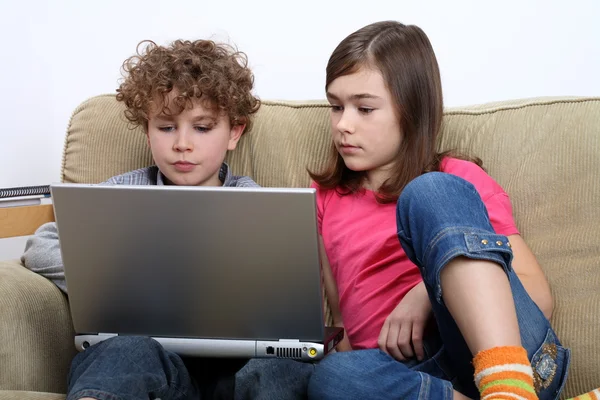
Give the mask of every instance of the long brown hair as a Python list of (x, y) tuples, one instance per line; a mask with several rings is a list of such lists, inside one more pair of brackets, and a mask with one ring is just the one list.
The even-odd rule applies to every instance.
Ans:
[[(326, 70), (326, 90), (333, 81), (339, 77), (352, 74), (363, 68), (374, 68), (381, 73), (393, 100), (403, 139), (391, 177), (384, 182), (377, 192), (378, 202), (385, 203), (396, 201), (404, 187), (413, 179), (426, 172), (439, 170), (442, 158), (450, 154), (481, 164), (480, 160), (467, 158), (451, 152), (436, 153), (436, 141), (441, 125), (443, 113), (443, 103), (440, 73), (436, 57), (428, 37), (419, 27), (412, 25), (405, 25), (395, 21), (382, 21), (365, 26), (347, 37), (336, 47), (328, 62)], [(329, 159), (323, 171), (318, 173), (309, 171), (311, 178), (322, 187), (330, 189), (335, 188), (342, 194), (354, 193), (360, 190), (366, 175), (365, 171), (355, 172), (346, 167), (342, 158), (332, 142)]]

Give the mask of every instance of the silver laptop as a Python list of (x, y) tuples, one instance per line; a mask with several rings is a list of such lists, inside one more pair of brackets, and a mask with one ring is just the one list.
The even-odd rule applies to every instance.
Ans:
[(184, 356), (215, 357), (270, 357), (317, 360), (333, 349), (343, 337), (342, 329), (324, 327), (322, 292), (314, 189), (224, 188), (161, 186), (116, 186), (77, 184), (53, 184), (51, 189), (69, 295), (69, 302), (76, 335), (75, 344), (79, 351), (115, 335), (140, 335), (153, 337), (169, 350)]

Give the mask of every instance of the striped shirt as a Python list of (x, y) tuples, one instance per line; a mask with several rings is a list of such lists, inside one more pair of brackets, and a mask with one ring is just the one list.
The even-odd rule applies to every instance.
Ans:
[[(139, 169), (115, 176), (107, 180), (102, 184), (113, 185), (154, 185), (161, 186), (166, 184), (166, 178), (162, 173), (156, 165)], [(223, 163), (219, 172), (219, 178), (225, 187), (258, 187), (260, 186), (249, 177), (245, 176), (233, 176), (227, 163)]]

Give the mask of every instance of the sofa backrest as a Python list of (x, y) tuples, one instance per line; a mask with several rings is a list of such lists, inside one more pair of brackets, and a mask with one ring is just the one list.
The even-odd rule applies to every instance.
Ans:
[[(552, 322), (564, 344), (573, 350), (572, 368), (566, 394), (570, 396), (594, 388), (600, 380), (600, 224), (600, 98), (545, 98), (512, 101), (446, 110), (439, 145), (440, 149), (457, 149), (482, 158), (487, 172), (502, 185), (512, 198), (515, 218), (521, 233), (536, 255), (550, 281), (555, 300), (555, 310)], [(237, 149), (227, 157), (234, 174), (252, 176), (260, 185), (274, 187), (305, 187), (310, 183), (306, 168), (319, 169), (329, 149), (329, 108), (325, 102), (282, 102), (264, 101), (256, 117), (252, 131), (244, 135)], [(62, 180), (66, 182), (100, 182), (114, 175), (152, 164), (142, 129), (131, 130), (123, 115), (123, 106), (116, 102), (114, 95), (102, 95), (84, 102), (74, 112), (68, 129), (63, 157)]]
[[(321, 168), (329, 147), (329, 107), (324, 101), (302, 102), (284, 102), (264, 101), (256, 116), (252, 130), (244, 134), (235, 151), (229, 153), (227, 159), (234, 174), (251, 176), (260, 185), (270, 187), (307, 187), (310, 181), (305, 168)], [(142, 127), (133, 129), (123, 115), (124, 106), (116, 100), (114, 95), (100, 95), (87, 100), (75, 109), (69, 124), (63, 154), (61, 178), (62, 182), (91, 183), (101, 182), (115, 175), (153, 164)]]

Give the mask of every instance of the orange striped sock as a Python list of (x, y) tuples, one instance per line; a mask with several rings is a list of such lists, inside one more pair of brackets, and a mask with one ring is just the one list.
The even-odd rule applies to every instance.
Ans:
[(522, 347), (510, 346), (505, 347), (496, 347), (486, 350), (480, 352), (474, 357), (473, 362), (475, 369), (475, 382), (480, 392), (481, 400), (538, 400), (533, 384), (533, 374), (526, 350)]
[(567, 400), (600, 400), (600, 388), (593, 390), (589, 392)]

